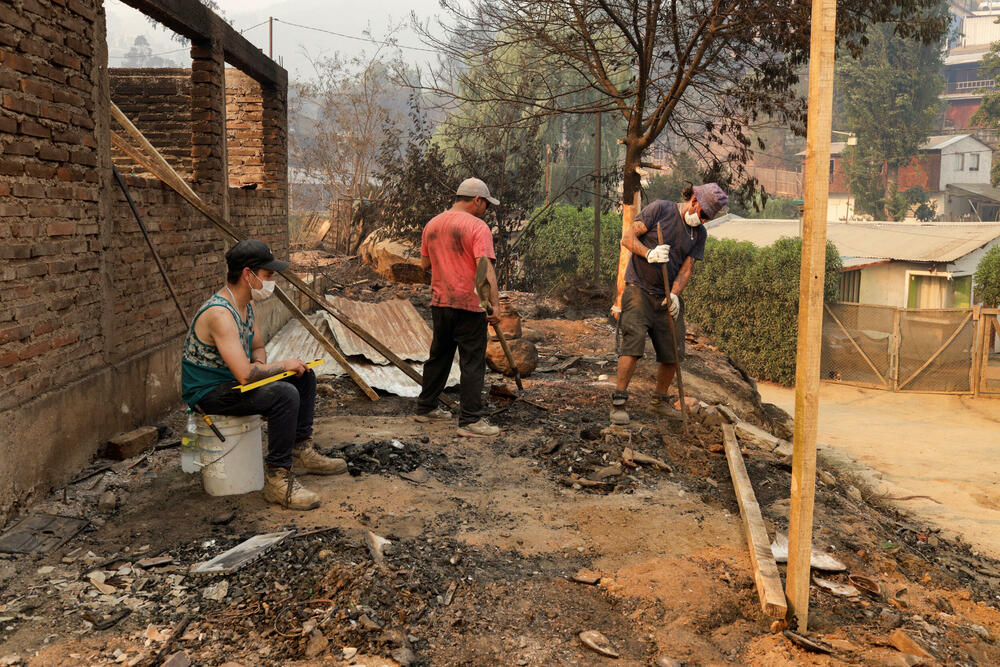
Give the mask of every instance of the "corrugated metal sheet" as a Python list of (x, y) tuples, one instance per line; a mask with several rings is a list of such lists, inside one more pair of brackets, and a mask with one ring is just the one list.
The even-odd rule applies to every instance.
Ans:
[[(834, 243), (842, 257), (884, 259), (925, 262), (952, 262), (1000, 237), (1000, 223), (971, 223), (855, 222), (847, 223), (830, 221), (827, 228), (829, 240)], [(761, 247), (771, 245), (780, 238), (800, 236), (800, 222), (796, 220), (764, 220), (730, 219), (718, 225), (709, 225), (710, 237), (747, 241)]]
[[(375, 337), (403, 359), (422, 362), (428, 359), (432, 331), (409, 301), (402, 299), (389, 300), (377, 303), (358, 302), (335, 296), (327, 296), (328, 300), (338, 309)], [(331, 315), (325, 314), (327, 323), (334, 334), (341, 349), (348, 358), (360, 355), (379, 365), (387, 365), (389, 361)]]
[[(276, 360), (290, 358), (309, 360), (321, 358), (326, 362), (314, 370), (319, 377), (341, 376), (347, 374), (297, 320), (291, 319), (266, 345), (268, 359)], [(372, 363), (363, 356), (348, 356), (348, 360), (362, 378), (373, 388), (404, 397), (417, 397), (421, 387), (395, 366)], [(331, 334), (324, 310), (307, 317), (322, 333)], [(458, 385), (460, 374), (456, 359), (452, 366), (447, 383), (448, 387)], [(385, 342), (395, 353), (402, 355), (393, 342)], [(423, 363), (412, 363), (413, 367), (422, 374)], [(343, 351), (343, 345), (338, 338), (338, 343)], [(429, 350), (430, 339), (428, 338), (427, 345)], [(379, 336), (379, 340), (387, 340)], [(410, 309), (416, 312), (410, 304)]]

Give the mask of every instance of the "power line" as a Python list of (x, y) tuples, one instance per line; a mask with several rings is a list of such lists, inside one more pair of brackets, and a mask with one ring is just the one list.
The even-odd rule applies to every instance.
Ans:
[[(142, 58), (148, 57), (164, 55), (189, 50), (189, 47), (183, 47), (169, 51), (147, 54), (141, 54)], [(109, 55), (108, 58), (120, 59), (124, 59), (132, 56), (128, 54), (119, 56), (117, 55)]]
[(283, 24), (308, 30), (316, 31), (348, 39), (372, 43), (385, 46), (389, 46), (411, 50), (433, 53), (438, 53), (433, 49), (404, 45), (393, 42), (377, 40), (369, 38), (358, 37), (320, 28), (298, 24), (276, 18), (274, 18), (274, 22), (279, 22)]
[(266, 24), (270, 21), (266, 20), (259, 23), (239, 31), (241, 35), (242, 34), (249, 31)]

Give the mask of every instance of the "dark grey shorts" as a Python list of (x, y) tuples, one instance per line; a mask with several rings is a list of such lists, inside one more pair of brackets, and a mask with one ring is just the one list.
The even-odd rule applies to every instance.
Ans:
[[(647, 334), (652, 342), (657, 362), (669, 364), (676, 362), (670, 341), (669, 314), (669, 303), (661, 307), (662, 297), (657, 297), (634, 285), (626, 285), (622, 297), (619, 323), (620, 337), (617, 352), (619, 356), (643, 357)], [(674, 322), (678, 354), (683, 361), (685, 350), (684, 302), (682, 297), (680, 301), (681, 308), (678, 317)]]

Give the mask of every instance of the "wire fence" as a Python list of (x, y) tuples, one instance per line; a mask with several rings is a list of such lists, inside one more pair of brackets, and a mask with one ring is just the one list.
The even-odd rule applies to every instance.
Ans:
[(822, 377), (826, 380), (861, 386), (904, 392), (1000, 394), (1000, 355), (996, 351), (997, 318), (995, 310), (963, 309), (910, 309), (855, 303), (840, 303), (825, 305), (821, 367)]

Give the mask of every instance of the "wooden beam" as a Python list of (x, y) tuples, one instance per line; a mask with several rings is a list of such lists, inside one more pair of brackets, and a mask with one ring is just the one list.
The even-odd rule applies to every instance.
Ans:
[(263, 85), (283, 89), (287, 87), (287, 71), (276, 63), (210, 9), (197, 0), (123, 0), (123, 2), (174, 31), (194, 41), (201, 41), (217, 39), (221, 42), (226, 61), (252, 77)]
[(725, 423), (722, 427), (725, 446), (725, 451), (745, 531), (754, 573), (754, 578), (759, 598), (765, 614), (774, 618), (784, 619), (787, 614), (787, 604), (783, 590), (779, 572), (770, 545), (770, 540), (748, 475), (741, 454), (733, 426)]
[(797, 341), (794, 431), (789, 530), (789, 555), (786, 592), (790, 609), (800, 632), (807, 632), (816, 465), (816, 447), (825, 273), (827, 212), (829, 188), (829, 169), (832, 110), (833, 73), (835, 57), (836, 0), (812, 0), (806, 163), (804, 171), (805, 186)]

